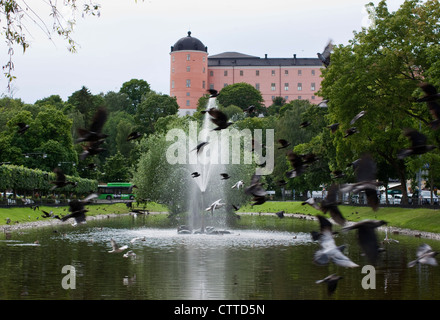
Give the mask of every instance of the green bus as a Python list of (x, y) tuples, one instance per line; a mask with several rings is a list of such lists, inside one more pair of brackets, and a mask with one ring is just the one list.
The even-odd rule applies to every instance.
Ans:
[(113, 182), (115, 183), (110, 183), (98, 185), (98, 199), (113, 200), (134, 200), (135, 196), (132, 191), (133, 187), (135, 187), (133, 184), (129, 183), (117, 182)]

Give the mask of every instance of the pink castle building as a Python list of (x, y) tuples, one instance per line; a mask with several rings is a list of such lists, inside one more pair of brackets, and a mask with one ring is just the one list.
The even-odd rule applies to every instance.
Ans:
[(295, 53), (291, 58), (270, 58), (266, 56), (262, 58), (235, 52), (226, 52), (208, 57), (207, 47), (199, 40), (191, 36), (191, 32), (188, 32), (188, 36), (180, 39), (171, 47), (170, 58), (171, 56), (170, 96), (175, 96), (179, 107), (179, 115), (193, 114), (196, 110), (199, 98), (206, 94), (208, 89), (215, 89), (219, 91), (225, 86), (242, 82), (248, 83), (261, 92), (266, 107), (270, 106), (275, 97), (282, 97), (289, 101), (299, 99), (307, 100), (314, 104), (320, 103), (323, 99), (315, 95), (321, 85), (321, 70), (323, 66), (319, 58), (297, 58)]

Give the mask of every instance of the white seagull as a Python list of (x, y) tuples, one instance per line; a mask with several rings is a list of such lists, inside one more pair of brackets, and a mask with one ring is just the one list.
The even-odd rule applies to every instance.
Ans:
[(243, 188), (244, 187), (244, 183), (243, 180), (241, 180), (237, 182), (230, 188), (235, 188), (240, 189), (241, 186)]
[(211, 204), (208, 208), (204, 209), (207, 211), (211, 211), (212, 215), (214, 210), (222, 207), (226, 204), (224, 203), (220, 203), (221, 199), (219, 199), (217, 200)]
[(110, 239), (110, 240), (112, 246), (112, 250), (107, 252), (112, 253), (118, 253), (122, 252), (127, 249), (128, 249), (128, 246), (126, 245), (121, 247), (112, 239)]

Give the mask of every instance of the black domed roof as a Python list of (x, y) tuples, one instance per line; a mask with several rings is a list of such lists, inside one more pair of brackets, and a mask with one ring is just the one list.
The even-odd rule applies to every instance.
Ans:
[(180, 39), (171, 47), (171, 52), (175, 51), (190, 50), (203, 51), (207, 52), (207, 47), (205, 47), (203, 43), (198, 39), (193, 37), (191, 37), (191, 33), (192, 32), (188, 31), (188, 36)]

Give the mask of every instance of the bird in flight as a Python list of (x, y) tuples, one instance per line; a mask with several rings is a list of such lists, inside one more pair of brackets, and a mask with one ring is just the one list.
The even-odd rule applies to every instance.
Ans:
[(112, 253), (120, 253), (127, 249), (128, 249), (128, 247), (127, 245), (121, 246), (118, 245), (115, 240), (111, 238), (110, 240), (112, 248), (112, 250), (107, 252)]
[(410, 141), (412, 145), (408, 148), (402, 149), (398, 152), (397, 157), (399, 159), (403, 159), (409, 156), (414, 155), (420, 155), (428, 152), (436, 148), (436, 145), (427, 145), (427, 137), (420, 132), (414, 129), (404, 129), (404, 134)]
[(437, 266), (438, 265), (437, 261), (434, 257), (439, 253), (434, 251), (433, 251), (431, 247), (427, 244), (423, 244), (418, 247), (418, 248), (416, 252), (417, 259), (414, 260), (409, 262), (407, 266), (410, 267), (408, 268), (413, 267), (418, 264), (425, 264), (433, 266)]

